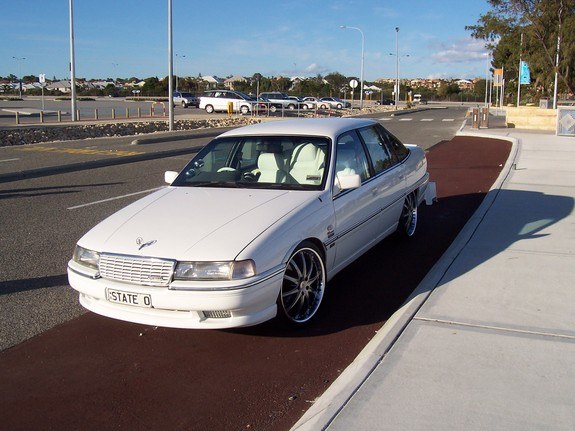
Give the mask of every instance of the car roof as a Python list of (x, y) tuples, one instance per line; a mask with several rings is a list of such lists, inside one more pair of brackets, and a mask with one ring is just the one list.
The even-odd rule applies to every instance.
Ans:
[(270, 121), (238, 128), (221, 134), (220, 137), (240, 136), (273, 135), (303, 135), (322, 136), (337, 137), (342, 133), (357, 128), (369, 126), (378, 123), (370, 119), (348, 118), (314, 118), (312, 119), (304, 119), (282, 120)]

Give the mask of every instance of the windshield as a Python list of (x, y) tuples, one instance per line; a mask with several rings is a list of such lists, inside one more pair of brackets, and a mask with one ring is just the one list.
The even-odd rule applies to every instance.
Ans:
[(324, 187), (327, 168), (329, 142), (328, 138), (304, 136), (250, 136), (220, 138), (213, 140), (196, 155), (178, 176), (172, 185), (177, 186), (264, 188), (275, 188), (299, 190), (320, 190)]

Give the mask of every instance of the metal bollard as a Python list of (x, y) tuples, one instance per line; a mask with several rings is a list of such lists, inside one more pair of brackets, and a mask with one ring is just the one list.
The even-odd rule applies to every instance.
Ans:
[(139, 107), (138, 106), (137, 111), (138, 118), (141, 118), (142, 117), (141, 112), (141, 107)]
[(44, 112), (42, 111), (41, 110), (39, 114), (40, 118), (40, 123), (43, 123), (44, 121)]
[(20, 124), (19, 115), (19, 114), (17, 111), (15, 115), (16, 124)]
[(126, 118), (129, 118), (129, 108), (126, 108)]
[(112, 119), (115, 119), (116, 117), (115, 108), (112, 108)]
[(57, 115), (57, 121), (60, 122), (62, 121), (62, 114), (60, 110), (58, 110)]
[(99, 119), (98, 110), (99, 109), (95, 108), (94, 113), (94, 119), (97, 120)]

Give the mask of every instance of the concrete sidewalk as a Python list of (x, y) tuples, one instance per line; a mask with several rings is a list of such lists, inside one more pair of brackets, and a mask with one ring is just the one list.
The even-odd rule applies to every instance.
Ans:
[(400, 310), (396, 312), (367, 347), (291, 430), (448, 430), (575, 430), (575, 234), (575, 138), (511, 129), (496, 129), (483, 133), (467, 130), (462, 134), (488, 136), (511, 140), (514, 144), (507, 164), (480, 207), (450, 248)]

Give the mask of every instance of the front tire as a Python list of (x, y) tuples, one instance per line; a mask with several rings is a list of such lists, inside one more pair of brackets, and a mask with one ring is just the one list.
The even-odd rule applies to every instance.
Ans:
[(302, 326), (309, 322), (317, 313), (324, 295), (326, 283), (326, 271), (321, 253), (315, 245), (308, 241), (303, 241), (296, 249), (288, 261), (284, 275), (281, 290), (277, 301), (278, 309), (278, 319), (291, 326)]
[(214, 111), (214, 107), (211, 105), (206, 105), (205, 107), (205, 111), (209, 114), (213, 113)]
[(403, 206), (401, 215), (399, 221), (398, 230), (401, 235), (405, 237), (410, 238), (414, 236), (416, 231), (418, 219), (417, 194), (415, 192), (408, 195), (405, 200)]

